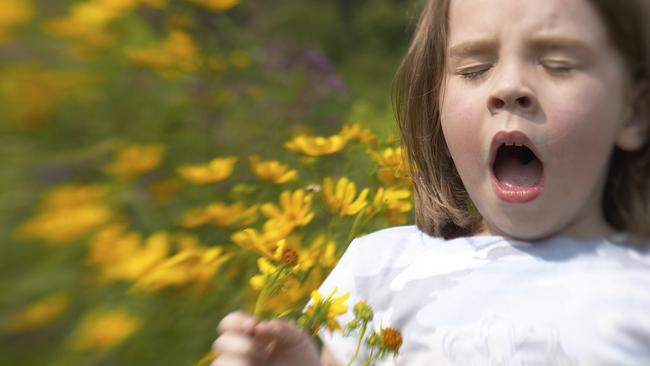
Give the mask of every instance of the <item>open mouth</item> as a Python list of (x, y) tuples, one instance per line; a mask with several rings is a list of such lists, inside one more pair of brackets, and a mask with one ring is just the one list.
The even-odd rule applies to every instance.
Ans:
[(532, 187), (538, 184), (541, 180), (543, 169), (541, 162), (533, 152), (527, 146), (509, 145), (503, 144), (498, 148), (493, 166), (494, 175), (499, 182), (504, 185), (510, 187)]
[(497, 133), (492, 141), (491, 154), (491, 166), (494, 190), (498, 197), (505, 201), (515, 203), (522, 203), (534, 200), (543, 190), (544, 165), (534, 150), (534, 146), (524, 133), (517, 131)]

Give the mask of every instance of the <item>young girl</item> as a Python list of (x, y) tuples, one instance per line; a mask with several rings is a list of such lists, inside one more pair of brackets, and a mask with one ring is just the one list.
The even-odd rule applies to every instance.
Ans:
[[(385, 364), (414, 365), (511, 365), (518, 364), (587, 365), (650, 365), (650, 257), (645, 249), (650, 238), (650, 94), (647, 89), (650, 66), (650, 41), (644, 0), (428, 0), (411, 45), (396, 78), (396, 109), (415, 184), (417, 226), (387, 229), (355, 240), (321, 287), (319, 293), (350, 293), (349, 305), (363, 299), (375, 309), (374, 327), (393, 327), (402, 331), (403, 343), (399, 356)], [(259, 322), (244, 313), (233, 313), (222, 319), (214, 349), (221, 354), (214, 365), (311, 365), (348, 363), (356, 347), (356, 338), (320, 332), (324, 345), (320, 362), (313, 342), (288, 321)], [(352, 319), (352, 309), (342, 317), (342, 323)]]

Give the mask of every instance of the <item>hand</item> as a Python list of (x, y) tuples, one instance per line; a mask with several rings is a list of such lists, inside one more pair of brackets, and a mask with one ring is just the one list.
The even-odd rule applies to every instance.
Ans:
[(259, 321), (250, 315), (242, 312), (232, 312), (223, 318), (217, 328), (220, 335), (213, 344), (213, 351), (218, 355), (212, 366), (311, 366), (320, 366), (317, 351), (312, 339), (292, 322), (284, 320)]

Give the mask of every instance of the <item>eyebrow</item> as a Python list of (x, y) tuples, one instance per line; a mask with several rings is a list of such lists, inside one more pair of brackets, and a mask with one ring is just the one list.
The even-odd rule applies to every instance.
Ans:
[(480, 39), (476, 40), (472, 40), (459, 43), (450, 47), (448, 52), (450, 57), (461, 57), (470, 55), (481, 54), (487, 54), (495, 52), (497, 50), (498, 46), (497, 42), (493, 40), (487, 39)]
[(587, 42), (573, 38), (561, 36), (547, 36), (543, 37), (536, 37), (529, 40), (530, 47), (535, 50), (574, 50), (585, 53), (591, 53), (593, 49)]
[[(543, 36), (531, 38), (527, 42), (527, 47), (535, 51), (564, 50), (574, 50), (583, 53), (591, 54), (593, 49), (589, 44), (581, 40), (573, 38), (561, 36)], [(474, 55), (483, 55), (496, 52), (498, 48), (498, 44), (495, 40), (489, 39), (477, 39), (459, 43), (450, 47), (448, 52), (450, 57), (455, 58), (459, 58)]]

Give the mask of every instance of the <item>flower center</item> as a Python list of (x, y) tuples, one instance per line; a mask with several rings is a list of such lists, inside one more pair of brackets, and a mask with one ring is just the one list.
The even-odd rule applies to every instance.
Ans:
[(387, 348), (396, 351), (399, 349), (402, 343), (402, 338), (401, 333), (397, 330), (393, 328), (382, 328), (380, 335), (382, 344)]
[(291, 266), (294, 266), (298, 264), (298, 256), (297, 252), (289, 248), (285, 248), (281, 255), (281, 262), (285, 263)]

